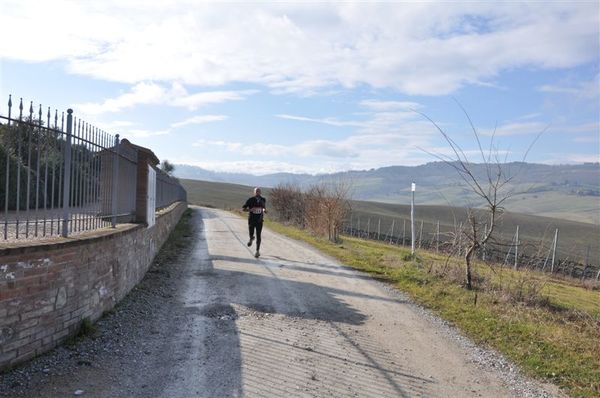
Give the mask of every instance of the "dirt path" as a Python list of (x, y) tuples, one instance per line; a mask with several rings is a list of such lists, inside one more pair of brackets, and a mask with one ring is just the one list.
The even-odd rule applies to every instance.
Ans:
[[(0, 391), (18, 396), (70, 397), (80, 388), (84, 396), (233, 397), (500, 397), (523, 396), (523, 391), (510, 390), (496, 371), (484, 370), (474, 364), (473, 354), (417, 308), (378, 282), (340, 265), (310, 248), (267, 230), (263, 233), (263, 256), (257, 260), (247, 245), (246, 221), (220, 210), (196, 208), (192, 219), (194, 230), (190, 246), (180, 262), (169, 268), (168, 277), (155, 270), (127, 300), (115, 318), (101, 321), (102, 337), (79, 349), (61, 350), (32, 364), (30, 381), (15, 383), (14, 388)], [(115, 339), (112, 330), (120, 331), (125, 337)], [(138, 314), (150, 305), (149, 314)], [(533, 396), (546, 396), (538, 391)], [(155, 293), (162, 288), (162, 296)]]

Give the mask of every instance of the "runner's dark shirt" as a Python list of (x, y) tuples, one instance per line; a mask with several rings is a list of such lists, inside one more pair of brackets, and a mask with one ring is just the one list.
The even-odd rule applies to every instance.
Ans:
[(259, 223), (263, 222), (263, 217), (266, 206), (266, 199), (261, 196), (253, 196), (247, 200), (242, 209), (249, 209), (249, 223)]

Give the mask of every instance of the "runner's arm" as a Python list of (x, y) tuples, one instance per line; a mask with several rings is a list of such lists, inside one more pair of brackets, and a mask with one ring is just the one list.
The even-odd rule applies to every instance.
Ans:
[(250, 208), (249, 201), (248, 199), (242, 207), (242, 211), (246, 212), (250, 211)]

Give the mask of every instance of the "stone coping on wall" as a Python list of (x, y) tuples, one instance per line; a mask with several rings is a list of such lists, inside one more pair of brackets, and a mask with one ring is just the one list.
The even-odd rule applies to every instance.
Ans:
[[(115, 228), (109, 227), (99, 229), (79, 234), (65, 238), (61, 236), (57, 236), (46, 239), (26, 240), (15, 241), (6, 243), (0, 243), (0, 256), (4, 257), (7, 256), (18, 255), (40, 250), (52, 250), (67, 247), (74, 245), (86, 244), (93, 240), (101, 240), (116, 237), (137, 228), (147, 228), (146, 224), (132, 223), (125, 223), (121, 224), (117, 224)], [(184, 202), (174, 202), (173, 204), (157, 211), (156, 215), (157, 219), (168, 213)]]

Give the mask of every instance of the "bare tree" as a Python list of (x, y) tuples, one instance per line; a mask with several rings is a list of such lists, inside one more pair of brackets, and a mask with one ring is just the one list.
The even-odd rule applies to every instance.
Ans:
[[(490, 139), (489, 148), (484, 151), (479, 134), (470, 117), (462, 105), (458, 104), (468, 120), (476, 142), (483, 167), (484, 173), (475, 173), (476, 164), (472, 162), (461, 147), (437, 123), (424, 113), (416, 111), (432, 123), (445, 140), (451, 150), (451, 155), (427, 152), (445, 163), (456, 171), (469, 190), (483, 201), (483, 208), (476, 209), (471, 206), (467, 207), (467, 217), (468, 225), (459, 232), (464, 236), (465, 284), (468, 289), (472, 289), (472, 262), (474, 254), (481, 248), (494, 239), (498, 222), (504, 210), (504, 203), (517, 193), (510, 184), (519, 173), (520, 169), (515, 173), (507, 166), (506, 157), (502, 160), (499, 149), (494, 145), (495, 129)], [(546, 128), (538, 133), (523, 155), (521, 167), (524, 163), (530, 150)]]
[(339, 236), (344, 222), (351, 209), (349, 200), (350, 184), (343, 181), (338, 181), (327, 186), (325, 190), (325, 196), (323, 204), (323, 211), (327, 226), (327, 231), (328, 239), (333, 242), (339, 241)]
[(307, 227), (315, 234), (323, 236), (327, 236), (328, 232), (327, 223), (324, 214), (324, 205), (326, 196), (325, 187), (322, 185), (313, 185), (306, 191), (304, 196), (305, 204), (305, 214), (304, 216)]

